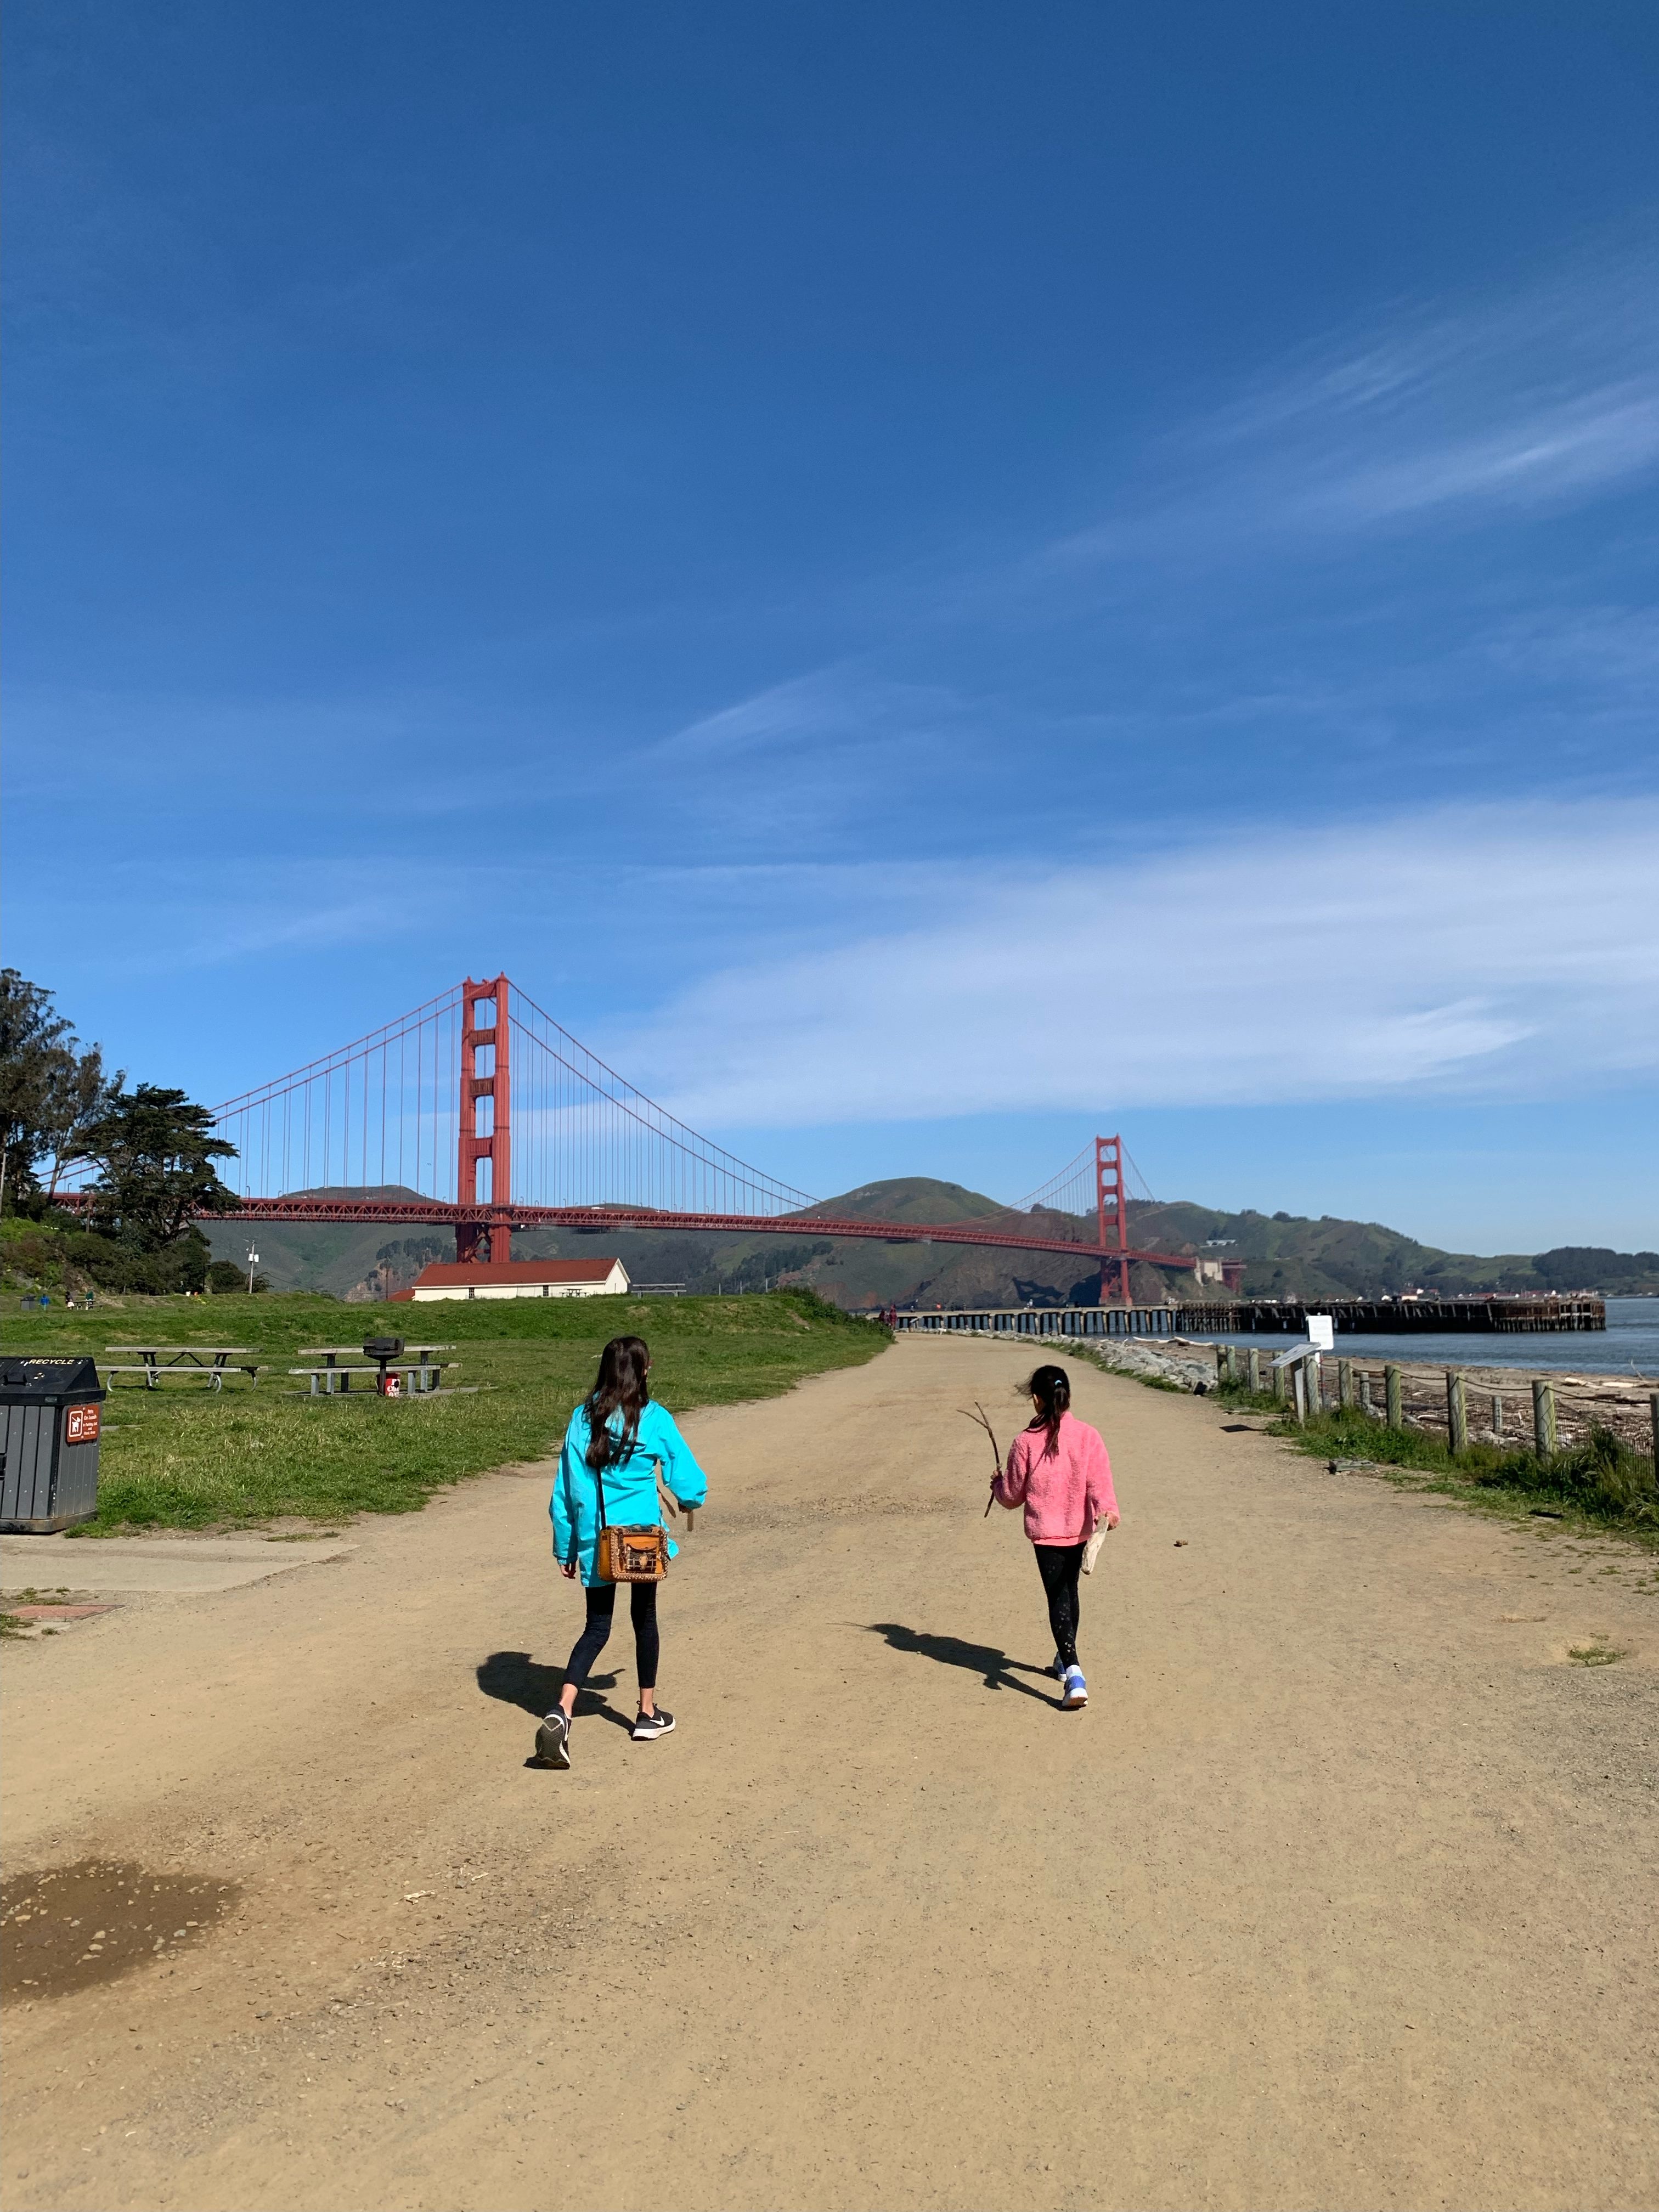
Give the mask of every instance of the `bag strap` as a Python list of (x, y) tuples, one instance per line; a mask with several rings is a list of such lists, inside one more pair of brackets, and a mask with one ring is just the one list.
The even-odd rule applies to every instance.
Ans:
[[(592, 1469), (596, 1483), (599, 1518), (599, 1531), (602, 1534), (607, 1524), (602, 1466)], [(658, 1471), (659, 1490), (661, 1461), (656, 1458), (654, 1464)], [(630, 1450), (630, 1456), (640, 1449), (636, 1440)], [(678, 1501), (673, 1501), (673, 1510), (678, 1510)]]
[[(596, 1468), (592, 1469), (596, 1483), (598, 1497), (599, 1522), (596, 1545), (606, 1525), (604, 1487), (602, 1469)], [(572, 1516), (572, 1546), (570, 1564), (574, 1568), (579, 1552), (579, 1547), (574, 1516)]]

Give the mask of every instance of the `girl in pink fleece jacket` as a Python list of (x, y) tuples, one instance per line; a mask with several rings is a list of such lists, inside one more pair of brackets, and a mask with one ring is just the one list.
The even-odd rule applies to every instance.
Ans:
[(1031, 1397), (1035, 1417), (1010, 1448), (1006, 1466), (992, 1481), (992, 1494), (1006, 1508), (1024, 1507), (1024, 1533), (1033, 1544), (1057, 1650), (1052, 1670), (1064, 1683), (1062, 1703), (1070, 1711), (1087, 1703), (1086, 1682), (1078, 1661), (1075, 1639), (1079, 1619), (1079, 1581), (1085, 1547), (1102, 1520), (1109, 1530), (1118, 1526), (1119, 1516), (1106, 1447), (1098, 1431), (1071, 1415), (1069, 1376), (1057, 1364), (1037, 1367), (1024, 1387)]

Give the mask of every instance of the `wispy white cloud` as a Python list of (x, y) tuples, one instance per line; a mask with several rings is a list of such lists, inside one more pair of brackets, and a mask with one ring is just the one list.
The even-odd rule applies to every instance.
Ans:
[(349, 954), (384, 945), (410, 933), (426, 902), (412, 886), (406, 894), (351, 891), (344, 886), (294, 885), (286, 896), (264, 870), (255, 888), (225, 883), (217, 899), (151, 894), (142, 933), (135, 932), (117, 948), (106, 950), (105, 968), (108, 975), (156, 977), (224, 969), (281, 954)]
[(647, 763), (664, 781), (681, 828), (690, 819), (736, 831), (750, 841), (782, 841), (790, 846), (867, 825), (873, 806), (892, 811), (986, 742), (990, 720), (985, 702), (970, 702), (949, 685), (894, 680), (856, 663), (842, 661), (760, 690), (679, 728), (648, 748)]
[(828, 667), (778, 684), (686, 725), (659, 742), (652, 750), (657, 758), (692, 765), (733, 761), (749, 756), (877, 743), (897, 732), (927, 735), (959, 718), (961, 703), (948, 687), (887, 681), (848, 667)]
[(1364, 524), (1453, 506), (1557, 503), (1638, 478), (1659, 462), (1659, 377), (1650, 386), (1625, 383), (1533, 411), (1519, 410), (1486, 430), (1440, 441), (1404, 441), (1406, 447), (1304, 492), (1300, 510), (1310, 518)]
[[(1659, 1070), (1659, 805), (1450, 811), (1303, 834), (1293, 824), (1121, 869), (1036, 868), (957, 879), (950, 915), (854, 937), (839, 948), (729, 968), (683, 994), (653, 1022), (605, 1041), (607, 1054), (697, 1127), (797, 1126), (1000, 1111), (1328, 1099), (1456, 1090), (1542, 1097)], [(943, 887), (936, 875), (927, 889), (936, 915)]]
[(1659, 467), (1659, 276), (1650, 252), (1592, 255), (1573, 270), (1455, 308), (1397, 301), (1372, 328), (1332, 337), (1265, 370), (1219, 406), (1195, 412), (1146, 448), (1138, 481), (1098, 523), (1069, 534), (1039, 557), (1038, 569), (1236, 544), (1237, 540), (1440, 523), (1559, 507), (1640, 483)]

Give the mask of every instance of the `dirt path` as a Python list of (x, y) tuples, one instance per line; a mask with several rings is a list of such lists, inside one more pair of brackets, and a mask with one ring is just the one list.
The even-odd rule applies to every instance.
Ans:
[[(240, 1889), (125, 1976), (10, 2008), (5, 2206), (464, 2212), (577, 2207), (1652, 2206), (1659, 2198), (1659, 1934), (1655, 1765), (1659, 1594), (1646, 1557), (1482, 1521), (1295, 1457), (1218, 1408), (1078, 1368), (1079, 1406), (1108, 1433), (1127, 1517), (1085, 1598), (1089, 1712), (1056, 1711), (1036, 1576), (1012, 1516), (981, 1522), (981, 1439), (953, 1410), (976, 1396), (1008, 1415), (1017, 1350), (981, 1342), (915, 1342), (774, 1403), (693, 1418), (717, 1501), (666, 1591), (664, 1693), (682, 1726), (661, 1745), (633, 1747), (631, 1648), (620, 1631), (610, 1713), (580, 1721), (569, 1775), (523, 1765), (574, 1629), (577, 1600), (551, 1574), (542, 1477), (481, 1480), (407, 1519), (361, 1525), (350, 1556), (219, 1595), (138, 1604), (5, 1656), (8, 1869), (99, 1858)], [(1628, 1656), (1595, 1668), (1566, 1659), (1596, 1639)]]

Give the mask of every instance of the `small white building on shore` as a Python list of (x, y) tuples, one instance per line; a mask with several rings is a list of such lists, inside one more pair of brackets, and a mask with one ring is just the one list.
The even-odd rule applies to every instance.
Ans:
[(416, 1303), (466, 1298), (584, 1297), (626, 1294), (630, 1280), (620, 1259), (613, 1256), (589, 1260), (512, 1261), (497, 1263), (433, 1262), (424, 1267), (408, 1294)]

